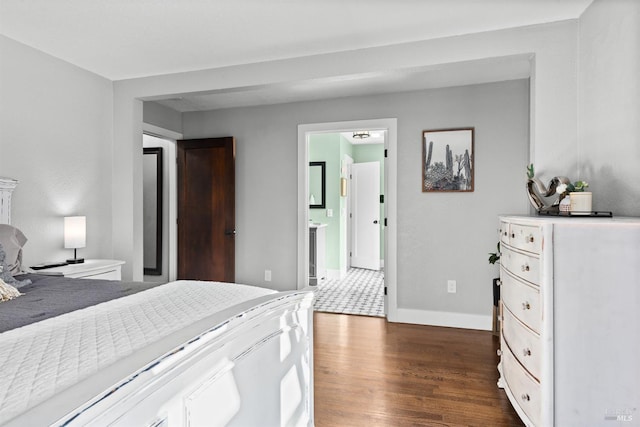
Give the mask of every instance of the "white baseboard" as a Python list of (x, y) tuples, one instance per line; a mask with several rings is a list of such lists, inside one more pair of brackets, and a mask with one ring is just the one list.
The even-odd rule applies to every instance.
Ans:
[(479, 315), (460, 313), (408, 309), (398, 308), (396, 312), (396, 319), (389, 319), (395, 322), (435, 326), (439, 326), (492, 331), (492, 319), (491, 315)]

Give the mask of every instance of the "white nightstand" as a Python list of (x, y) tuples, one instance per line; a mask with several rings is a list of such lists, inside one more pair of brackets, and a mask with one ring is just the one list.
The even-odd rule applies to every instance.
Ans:
[(121, 280), (121, 266), (126, 262), (117, 260), (86, 259), (84, 263), (67, 265), (35, 271), (35, 273), (50, 274), (60, 274), (65, 277), (91, 279), (116, 280)]

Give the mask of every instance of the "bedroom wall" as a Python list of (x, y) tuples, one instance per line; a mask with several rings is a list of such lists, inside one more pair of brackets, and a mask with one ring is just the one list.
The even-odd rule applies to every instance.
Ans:
[(164, 106), (155, 102), (143, 102), (143, 119), (144, 123), (153, 125), (165, 129), (181, 134), (182, 132), (182, 114), (179, 112)]
[(639, 178), (640, 144), (640, 2), (633, 0), (606, 1), (596, 0), (580, 17), (579, 38), (579, 152), (580, 172), (578, 178), (588, 181), (593, 194), (593, 209), (612, 211), (618, 215), (640, 216), (640, 188), (637, 184)]
[[(398, 281), (399, 307), (409, 310), (441, 311), (488, 315), (491, 311), (491, 280), (496, 272), (487, 262), (488, 253), (494, 249), (496, 241), (497, 215), (501, 213), (526, 213), (529, 205), (523, 188), (529, 145), (529, 85), (526, 79), (506, 82), (405, 93), (204, 112), (185, 113), (182, 118), (185, 138), (215, 137), (233, 135), (237, 142), (236, 165), (236, 210), (237, 214), (236, 277), (239, 282), (290, 289), (296, 284), (297, 224), (297, 125), (303, 123), (333, 122), (378, 117), (398, 117)], [(475, 126), (476, 132), (476, 159), (475, 192), (463, 194), (426, 194), (421, 191), (421, 142), (423, 129)], [(446, 294), (446, 279), (458, 280), (458, 294)], [(264, 269), (272, 270), (273, 282), (267, 284), (263, 280)]]
[[(577, 168), (576, 142), (577, 136), (577, 20), (557, 23), (495, 31), (367, 49), (227, 67), (120, 81), (114, 82), (114, 150), (118, 161), (115, 165), (112, 187), (114, 192), (113, 217), (114, 230), (113, 243), (115, 256), (127, 260), (127, 265), (123, 269), (123, 278), (142, 279), (142, 188), (138, 165), (143, 161), (139, 143), (142, 132), (142, 99), (156, 99), (161, 95), (209, 91), (241, 91), (245, 88), (288, 82), (300, 82), (301, 88), (317, 79), (332, 79), (355, 75), (413, 68), (437, 67), (441, 64), (483, 60), (492, 61), (499, 70), (501, 59), (509, 56), (528, 57), (532, 61), (530, 138), (532, 142), (530, 159), (536, 164), (541, 178), (551, 177), (561, 172), (574, 175)], [(289, 277), (283, 286), (289, 287), (296, 286)], [(294, 235), (282, 235), (284, 241), (296, 239)], [(285, 187), (290, 188), (293, 184), (286, 183)]]
[(63, 248), (63, 217), (67, 215), (87, 215), (87, 248), (79, 250), (78, 255), (87, 258), (109, 258), (113, 256), (111, 239), (112, 173), (113, 85), (110, 81), (0, 35), (0, 147), (0, 176), (14, 177), (20, 181), (13, 197), (13, 223), (25, 233), (29, 240), (25, 247), (24, 262), (28, 265), (48, 261), (64, 260), (73, 256), (73, 251)]

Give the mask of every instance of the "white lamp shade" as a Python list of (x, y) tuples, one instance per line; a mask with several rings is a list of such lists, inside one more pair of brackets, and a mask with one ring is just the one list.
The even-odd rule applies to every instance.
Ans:
[(86, 216), (73, 216), (64, 218), (64, 242), (65, 248), (84, 248), (86, 245)]

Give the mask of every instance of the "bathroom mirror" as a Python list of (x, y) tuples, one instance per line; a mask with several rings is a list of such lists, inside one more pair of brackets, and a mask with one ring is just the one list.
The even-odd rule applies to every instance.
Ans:
[(316, 208), (321, 209), (325, 209), (325, 166), (326, 162), (309, 162), (309, 207), (312, 209)]

